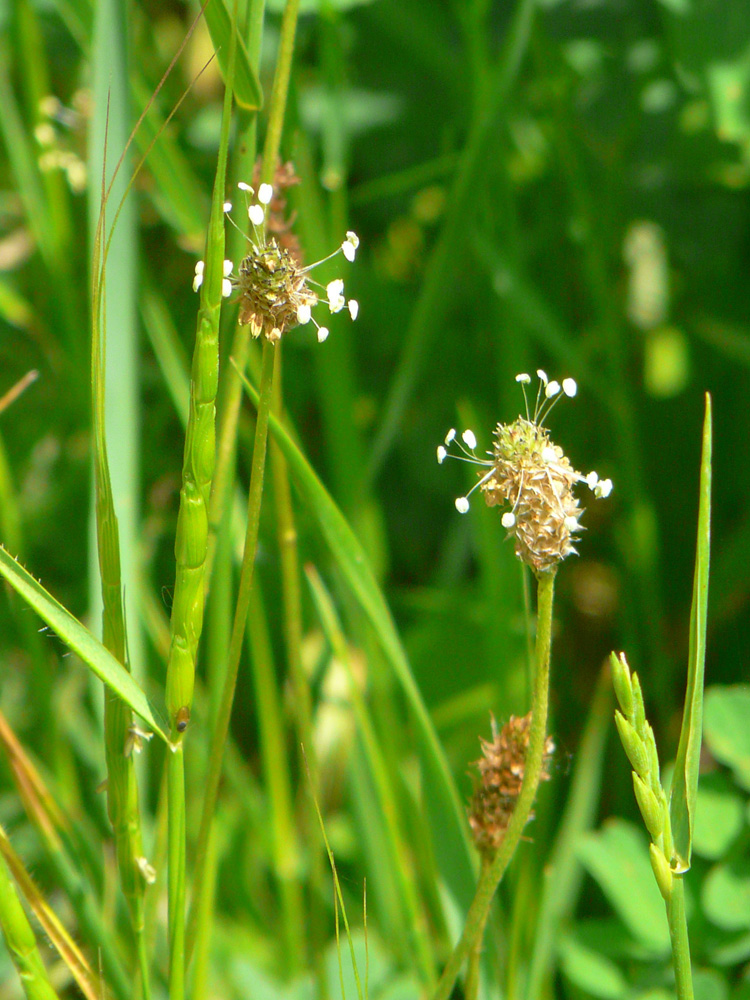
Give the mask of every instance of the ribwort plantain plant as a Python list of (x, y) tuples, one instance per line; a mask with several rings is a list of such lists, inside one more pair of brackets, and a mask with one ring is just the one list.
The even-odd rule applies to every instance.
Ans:
[(523, 750), (523, 777), (508, 821), (491, 859), (487, 859), (485, 823), (473, 823), (474, 838), (486, 861), (460, 938), (447, 963), (433, 998), (447, 1000), (465, 959), (471, 955), (468, 981), (475, 992), (478, 984), (476, 965), (489, 910), (497, 887), (519, 844), (525, 826), (530, 816), (539, 783), (544, 775), (552, 629), (554, 582), (560, 561), (576, 552), (573, 543), (581, 530), (579, 504), (571, 488), (583, 482), (597, 498), (607, 497), (612, 491), (611, 479), (601, 480), (595, 471), (585, 476), (575, 471), (561, 447), (552, 443), (543, 422), (561, 395), (573, 398), (578, 390), (574, 380), (566, 377), (561, 384), (540, 369), (536, 372), (539, 383), (533, 410), (529, 411), (526, 387), (532, 379), (526, 372), (515, 376), (524, 393), (525, 414), (509, 425), (497, 424), (494, 449), (485, 460), (476, 455), (477, 440), (473, 431), (467, 429), (461, 434), (458, 456), (447, 451), (457, 440), (456, 429), (451, 429), (436, 454), (440, 465), (450, 456), (486, 469), (466, 496), (456, 499), (456, 508), (461, 515), (469, 512), (469, 497), (476, 488), (482, 491), (490, 508), (502, 503), (511, 507), (500, 517), (503, 526), (514, 539), (516, 556), (534, 571), (537, 583), (537, 614), (530, 725)]

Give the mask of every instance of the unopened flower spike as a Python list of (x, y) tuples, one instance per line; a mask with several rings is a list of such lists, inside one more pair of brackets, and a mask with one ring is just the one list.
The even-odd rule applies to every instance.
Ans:
[[(253, 337), (263, 335), (272, 342), (278, 341), (290, 328), (312, 322), (316, 329), (318, 342), (323, 342), (329, 334), (328, 327), (319, 323), (312, 312), (320, 301), (326, 301), (331, 314), (347, 309), (352, 320), (357, 319), (359, 308), (358, 300), (345, 298), (343, 279), (334, 279), (324, 288), (307, 276), (313, 268), (341, 253), (350, 261), (354, 260), (359, 240), (354, 232), (347, 232), (345, 240), (335, 252), (314, 264), (303, 267), (288, 249), (267, 233), (269, 221), (274, 211), (274, 186), (262, 182), (257, 190), (243, 181), (237, 186), (245, 194), (248, 217), (252, 225), (249, 253), (242, 259), (235, 275), (231, 262), (225, 261), (222, 294), (228, 296), (234, 291), (238, 292), (240, 325), (250, 324)], [(201, 287), (204, 275), (204, 263), (199, 261), (193, 283), (194, 291)], [(231, 202), (226, 202), (223, 209), (228, 213), (231, 209)]]
[[(557, 401), (564, 396), (572, 398), (577, 394), (577, 385), (571, 377), (559, 382), (551, 380), (541, 368), (537, 373), (539, 384), (533, 411), (529, 411), (526, 387), (531, 381), (530, 374), (522, 373), (515, 377), (524, 392), (525, 414), (510, 424), (498, 424), (494, 433), (494, 446), (486, 459), (476, 454), (476, 436), (468, 429), (458, 437), (455, 429), (451, 429), (437, 451), (437, 460), (442, 464), (448, 456), (486, 469), (469, 492), (454, 502), (460, 514), (469, 511), (469, 497), (477, 488), (483, 493), (488, 506), (504, 506), (501, 523), (515, 539), (516, 555), (539, 573), (548, 571), (569, 554), (574, 553), (578, 534), (584, 530), (579, 520), (583, 512), (572, 488), (579, 483), (586, 485), (597, 498), (606, 498), (613, 490), (611, 479), (600, 480), (596, 471), (585, 476), (574, 469), (560, 447), (552, 442), (543, 423)], [(449, 451), (454, 444), (460, 454)]]

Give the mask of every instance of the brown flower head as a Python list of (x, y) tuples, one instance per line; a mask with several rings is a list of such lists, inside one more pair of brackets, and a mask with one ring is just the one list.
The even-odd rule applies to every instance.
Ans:
[[(436, 454), (441, 464), (449, 454), (447, 449), (455, 442), (463, 453), (462, 459), (487, 468), (468, 495), (456, 499), (456, 508), (461, 514), (469, 510), (468, 496), (478, 487), (483, 493), (488, 506), (510, 505), (502, 516), (502, 524), (515, 539), (516, 555), (538, 573), (548, 571), (569, 554), (577, 552), (573, 544), (582, 528), (579, 522), (582, 511), (572, 489), (576, 483), (585, 483), (597, 498), (608, 496), (612, 489), (611, 479), (600, 480), (595, 471), (585, 476), (575, 470), (559, 446), (552, 442), (543, 422), (560, 395), (575, 396), (577, 387), (573, 379), (564, 379), (562, 384), (548, 379), (546, 373), (539, 369), (537, 373), (540, 384), (533, 416), (519, 417), (511, 424), (498, 424), (494, 433), (495, 444), (488, 460), (476, 456), (476, 437), (472, 431), (466, 429), (458, 442), (455, 430), (451, 430)], [(522, 374), (516, 377), (524, 389), (530, 381), (530, 375)]]
[[(250, 239), (250, 252), (242, 259), (235, 276), (232, 261), (224, 261), (223, 294), (229, 296), (234, 291), (239, 292), (239, 324), (249, 324), (254, 338), (263, 335), (272, 342), (278, 341), (285, 332), (295, 326), (312, 322), (316, 328), (319, 342), (324, 341), (328, 335), (328, 328), (319, 324), (311, 312), (322, 296), (311, 286), (323, 287), (308, 277), (312, 269), (341, 252), (350, 261), (354, 260), (359, 241), (354, 232), (347, 232), (345, 240), (335, 252), (314, 264), (303, 267), (295, 253), (267, 232), (266, 208), (274, 201), (274, 190), (270, 184), (260, 184), (256, 200), (254, 189), (243, 182), (237, 186), (249, 196), (247, 210), (253, 233)], [(343, 294), (344, 282), (335, 278), (324, 290), (330, 312), (335, 313), (347, 308), (353, 320), (358, 315), (358, 302), (353, 299), (346, 300)], [(197, 291), (203, 280), (203, 261), (198, 261), (193, 287)], [(227, 213), (233, 208), (230, 202), (223, 207)]]
[[(531, 720), (531, 713), (521, 718), (511, 717), (498, 733), (493, 719), (493, 741), (481, 740), (482, 756), (476, 763), (480, 777), (469, 808), (469, 821), (475, 843), (479, 851), (490, 856), (495, 854), (505, 834), (519, 796), (524, 775)], [(540, 780), (548, 780), (547, 764), (555, 748), (551, 738), (547, 737), (545, 744), (544, 762)]]

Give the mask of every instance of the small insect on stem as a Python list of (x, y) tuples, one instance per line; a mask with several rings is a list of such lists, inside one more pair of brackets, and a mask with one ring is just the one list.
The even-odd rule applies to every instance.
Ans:
[(178, 711), (175, 718), (175, 724), (176, 730), (180, 733), (184, 733), (188, 726), (190, 719), (190, 708), (187, 706), (182, 706)]

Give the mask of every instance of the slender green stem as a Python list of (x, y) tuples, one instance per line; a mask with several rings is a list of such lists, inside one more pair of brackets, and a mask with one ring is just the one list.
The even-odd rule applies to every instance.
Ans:
[(495, 891), (519, 843), (532, 808), (543, 769), (548, 707), (550, 658), (555, 569), (538, 576), (537, 632), (535, 654), (535, 673), (532, 697), (532, 718), (523, 780), (520, 793), (509, 826), (493, 861), (481, 874), (474, 899), (469, 910), (462, 935), (447, 963), (432, 1000), (448, 1000), (462, 965), (477, 941), (481, 937)]
[(677, 994), (678, 1000), (693, 1000), (693, 989), (691, 964), (685, 905), (683, 876), (674, 873), (672, 881), (672, 889), (670, 898), (667, 904), (667, 913), (670, 933)]
[(148, 944), (146, 937), (145, 914), (145, 902), (141, 898), (139, 907), (140, 913), (140, 921), (137, 936), (137, 946), (138, 964), (140, 973), (142, 994), (142, 1000), (151, 1000), (150, 973), (150, 954)]
[(182, 1000), (185, 994), (185, 855), (186, 851), (185, 828), (185, 796), (183, 743), (179, 741), (171, 746), (167, 762), (169, 815), (168, 834), (168, 869), (169, 952), (170, 957), (169, 976), (169, 1000)]
[(282, 20), (278, 57), (271, 97), (268, 123), (263, 152), (263, 159), (261, 177), (261, 182), (272, 183), (280, 148), (281, 137), (284, 121), (294, 48), (299, 7), (299, 0), (287, 0)]
[[(470, 950), (467, 968), (467, 973), (464, 988), (464, 994), (465, 1000), (477, 1000), (479, 991), (482, 946), (485, 926), (489, 915), (489, 908), (484, 915), (481, 927), (475, 941)], [(483, 857), (482, 870), (482, 876), (488, 867), (488, 860)]]
[[(231, 713), (250, 599), (260, 519), (260, 513), (264, 479), (268, 424), (272, 392), (275, 349), (272, 342), (264, 339), (259, 401), (248, 500), (248, 515), (243, 559), (234, 621), (225, 676), (210, 748), (209, 771), (206, 779), (202, 814), (194, 864), (194, 899), (201, 900), (206, 872), (207, 847), (218, 794), (225, 745), (228, 738)], [(190, 916), (190, 950), (193, 944), (197, 913), (194, 906)]]

